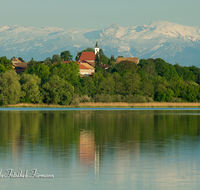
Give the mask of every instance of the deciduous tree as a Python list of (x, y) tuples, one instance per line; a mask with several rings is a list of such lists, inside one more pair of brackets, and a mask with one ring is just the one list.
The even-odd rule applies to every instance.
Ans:
[(19, 82), (20, 77), (17, 75), (15, 71), (8, 71), (4, 73), (1, 73), (0, 76), (0, 103), (1, 105), (14, 104), (18, 103), (20, 99), (21, 93), (21, 86)]
[(73, 56), (71, 54), (69, 50), (61, 52), (60, 57), (64, 60), (72, 61), (73, 60)]
[(41, 64), (36, 64), (32, 66), (27, 68), (25, 72), (25, 73), (30, 74), (34, 74), (38, 76), (42, 81), (44, 81), (49, 78), (50, 72), (49, 67), (47, 65)]
[(41, 79), (37, 76), (34, 74), (22, 74), (20, 81), (21, 85), (22, 94), (22, 98), (21, 101), (24, 102), (33, 103), (42, 102), (40, 92), (39, 86), (41, 82)]
[(12, 64), (13, 65), (12, 61), (8, 59), (4, 56), (2, 57), (0, 57), (0, 64), (4, 65), (7, 71), (8, 70), (13, 70)]
[(57, 54), (56, 54), (52, 56), (52, 63), (61, 63), (62, 61), (62, 57), (61, 57)]
[(79, 85), (80, 81), (79, 65), (75, 62), (72, 61), (66, 64), (61, 63), (59, 64), (54, 64), (51, 68), (51, 75), (57, 75), (61, 78), (72, 84), (74, 87)]
[(42, 87), (43, 87), (44, 91), (44, 101), (49, 104), (51, 103), (53, 104), (57, 104), (66, 105), (70, 104), (73, 96), (74, 91), (74, 87), (69, 83), (63, 79), (62, 79), (58, 76), (54, 75), (50, 77)]

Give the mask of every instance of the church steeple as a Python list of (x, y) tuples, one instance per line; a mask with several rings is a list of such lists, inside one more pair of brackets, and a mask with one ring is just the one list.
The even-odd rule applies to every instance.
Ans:
[(95, 55), (100, 52), (99, 51), (98, 41), (96, 41), (95, 50)]

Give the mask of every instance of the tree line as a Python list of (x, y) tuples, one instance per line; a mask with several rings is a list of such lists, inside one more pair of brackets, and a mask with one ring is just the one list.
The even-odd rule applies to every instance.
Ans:
[[(28, 67), (23, 73), (17, 74), (13, 69), (11, 60), (10, 60), (5, 57), (0, 57), (0, 105), (16, 104), (20, 102), (29, 103), (41, 103), (67, 105), (72, 104), (76, 105), (80, 102), (133, 102), (151, 102), (155, 101), (162, 102), (198, 102), (200, 99), (199, 87), (200, 79), (200, 68), (194, 66), (184, 67), (177, 64), (173, 65), (160, 58), (154, 59), (141, 59), (138, 65), (129, 61), (123, 61), (117, 64), (116, 65), (114, 55), (109, 58), (104, 55), (103, 50), (100, 50), (99, 54), (95, 61), (96, 62), (95, 71), (92, 77), (87, 76), (81, 77), (79, 71), (79, 65), (74, 61), (72, 56), (69, 51), (64, 51), (59, 55), (55, 55), (51, 58), (48, 58), (43, 61), (36, 61), (33, 59), (29, 62)], [(71, 62), (67, 64), (61, 63), (64, 60), (68, 60)], [(101, 67), (101, 65), (109, 65), (107, 69)], [(76, 60), (81, 55), (77, 54)], [(92, 48), (87, 49), (93, 51)]]

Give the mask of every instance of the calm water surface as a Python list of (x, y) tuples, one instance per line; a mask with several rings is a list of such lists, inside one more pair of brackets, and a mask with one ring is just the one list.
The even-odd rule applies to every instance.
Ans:
[[(0, 162), (2, 171), (0, 173), (0, 189), (12, 189), (19, 190), (23, 189), (38, 190), (45, 190), (65, 189), (74, 190), (78, 189), (89, 190), (100, 189), (104, 190), (125, 189), (135, 189), (139, 190), (148, 189), (156, 190), (175, 189), (181, 189), (194, 190), (199, 189), (200, 185), (200, 109), (194, 109), (116, 109), (117, 110), (109, 109), (76, 109), (72, 110), (66, 109), (18, 109), (0, 109)], [(54, 175), (54, 178), (45, 179), (43, 178), (7, 178), (8, 174), (5, 170), (11, 169), (18, 174), (22, 169), (22, 174), (27, 170), (29, 176), (34, 175), (29, 171), (36, 168), (38, 174)]]

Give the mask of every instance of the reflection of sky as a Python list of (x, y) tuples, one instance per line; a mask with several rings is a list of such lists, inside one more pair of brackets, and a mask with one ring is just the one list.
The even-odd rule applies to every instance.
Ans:
[(194, 149), (188, 146), (183, 142), (182, 146), (175, 149), (173, 147), (160, 156), (155, 153), (149, 153), (145, 152), (141, 153), (136, 157), (133, 151), (130, 155), (130, 150), (125, 150), (121, 149), (117, 156), (111, 159), (109, 156), (105, 158), (103, 162), (102, 167), (100, 167), (100, 182), (101, 180), (101, 173), (104, 176), (108, 176), (108, 178), (103, 177), (108, 187), (112, 189), (112, 185), (116, 186), (116, 189), (135, 189), (198, 189), (199, 183), (200, 166), (199, 155), (199, 148)]
[[(200, 184), (199, 180), (200, 170), (200, 148), (184, 141), (176, 145), (176, 141), (169, 141), (163, 148), (163, 152), (159, 153), (153, 151), (149, 151), (149, 147), (137, 142), (133, 143), (133, 146), (128, 146), (128, 149), (126, 143), (120, 144), (116, 144), (116, 147), (111, 147), (107, 146), (103, 155), (99, 155), (99, 172), (95, 172), (98, 160), (95, 155), (91, 155), (93, 160), (88, 160), (90, 163), (81, 161), (80, 152), (75, 144), (72, 144), (70, 151), (65, 152), (57, 150), (56, 156), (50, 148), (42, 147), (38, 145), (31, 149), (31, 144), (23, 144), (18, 153), (13, 154), (13, 150), (8, 150), (9, 154), (5, 160), (3, 148), (0, 154), (0, 159), (1, 167), (4, 171), (9, 168), (12, 168), (16, 171), (31, 169), (36, 168), (40, 174), (55, 174), (55, 179), (1, 179), (0, 189), (19, 189), (26, 188), (31, 190), (36, 189), (40, 190), (45, 189), (62, 189), (66, 187), (71, 190), (76, 189), (152, 189), (156, 190), (169, 189), (197, 189)], [(93, 145), (92, 139), (94, 140), (93, 135), (89, 133), (83, 133), (88, 140), (81, 141)], [(97, 154), (90, 146), (83, 150), (92, 150), (92, 154)], [(95, 151), (97, 151), (97, 147), (95, 147)], [(109, 154), (111, 150), (113, 153)]]

